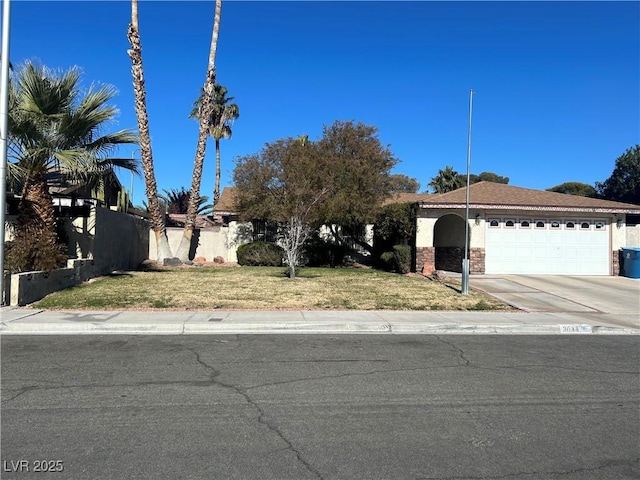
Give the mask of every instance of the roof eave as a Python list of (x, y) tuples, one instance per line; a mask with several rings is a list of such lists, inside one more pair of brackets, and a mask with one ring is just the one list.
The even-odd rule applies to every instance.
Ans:
[[(614, 214), (618, 213), (633, 214), (640, 214), (640, 208), (630, 208), (622, 207), (618, 208), (608, 207), (583, 207), (575, 206), (571, 207), (555, 206), (545, 206), (494, 204), (488, 204), (470, 203), (469, 207), (474, 209), (493, 210), (519, 210), (538, 211), (561, 212), (592, 213), (609, 213)], [(462, 203), (442, 203), (438, 204), (422, 202), (419, 203), (420, 208), (429, 209), (462, 209), (466, 208), (466, 204)]]

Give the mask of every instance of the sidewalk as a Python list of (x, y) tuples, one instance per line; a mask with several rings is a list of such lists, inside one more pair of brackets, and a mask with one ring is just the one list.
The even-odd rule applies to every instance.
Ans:
[(144, 334), (173, 335), (200, 334), (438, 334), (609, 334), (640, 335), (640, 326), (637, 315), (579, 312), (440, 312), (398, 311), (46, 311), (29, 308), (0, 307), (0, 335)]

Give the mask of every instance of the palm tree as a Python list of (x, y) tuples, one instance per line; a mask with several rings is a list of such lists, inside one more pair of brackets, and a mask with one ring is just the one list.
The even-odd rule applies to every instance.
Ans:
[[(215, 206), (219, 200), (220, 194), (221, 159), (220, 152), (220, 140), (231, 138), (232, 134), (231, 126), (236, 119), (239, 118), (239, 108), (237, 104), (233, 103), (234, 97), (227, 97), (228, 89), (220, 84), (215, 84), (212, 102), (212, 109), (209, 120), (210, 127), (209, 134), (215, 139), (216, 157), (216, 161), (215, 184), (213, 198), (213, 205)], [(194, 108), (188, 117), (197, 119), (202, 101), (202, 93), (200, 97), (194, 104)]]
[(467, 181), (461, 176), (450, 166), (446, 166), (444, 170), (440, 169), (438, 175), (432, 178), (429, 184), (429, 186), (433, 188), (435, 193), (444, 193), (455, 190), (463, 186)]
[(200, 194), (200, 188), (205, 155), (206, 151), (207, 136), (210, 129), (210, 123), (216, 75), (215, 62), (219, 31), (222, 0), (216, 0), (212, 38), (210, 48), (207, 72), (201, 98), (201, 103), (198, 116), (199, 122), (199, 130), (192, 180), (188, 209), (182, 238), (176, 256), (184, 262), (189, 260), (188, 256), (191, 249), (191, 242), (195, 225)]
[(15, 240), (6, 256), (14, 271), (37, 270), (51, 270), (64, 264), (65, 245), (58, 244), (55, 213), (48, 182), (53, 173), (61, 181), (78, 181), (95, 185), (112, 172), (114, 166), (136, 171), (136, 163), (130, 159), (111, 158), (110, 154), (118, 145), (136, 143), (138, 139), (132, 131), (124, 130), (99, 136), (104, 125), (114, 119), (118, 109), (107, 104), (116, 94), (115, 88), (107, 86), (91, 86), (85, 93), (80, 89), (80, 70), (75, 67), (60, 73), (27, 61), (12, 77), (9, 86), (9, 134), (8, 143), (9, 171), (8, 185), (15, 191), (21, 191)]
[[(166, 212), (170, 214), (186, 214), (188, 209), (189, 200), (190, 196), (190, 192), (186, 190), (183, 186), (180, 190), (176, 189), (166, 190), (165, 188), (160, 196), (161, 201), (165, 203), (166, 207)], [(209, 196), (200, 196), (197, 215), (205, 215), (212, 212), (212, 205), (207, 203)]]
[(157, 184), (155, 176), (146, 103), (146, 94), (138, 18), (138, 0), (132, 0), (132, 21), (128, 28), (128, 37), (131, 47), (128, 54), (132, 62), (132, 71), (135, 100), (135, 107), (140, 139), (139, 143), (147, 196), (149, 203), (149, 209), (151, 217), (151, 224), (156, 240), (157, 252), (157, 260), (161, 262), (173, 256), (167, 239), (164, 215), (158, 200)]

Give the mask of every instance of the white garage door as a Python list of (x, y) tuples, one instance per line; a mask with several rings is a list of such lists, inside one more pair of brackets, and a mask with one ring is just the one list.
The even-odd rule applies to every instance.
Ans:
[(609, 275), (609, 223), (605, 220), (594, 220), (539, 218), (495, 218), (487, 218), (485, 261), (485, 273), (490, 274), (554, 274), (577, 275)]

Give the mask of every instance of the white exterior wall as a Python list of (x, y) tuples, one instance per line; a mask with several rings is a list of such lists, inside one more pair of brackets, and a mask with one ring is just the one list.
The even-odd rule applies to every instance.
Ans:
[[(243, 240), (242, 235), (242, 226), (250, 228), (250, 224), (242, 224), (233, 220), (228, 226), (218, 226), (201, 229), (197, 231), (199, 235), (194, 257), (203, 257), (208, 262), (212, 262), (215, 257), (221, 257), (227, 262), (237, 262), (237, 258), (236, 251), (239, 245), (251, 240)], [(171, 227), (167, 229), (167, 236), (172, 252), (176, 252), (179, 246), (183, 233), (183, 228)], [(157, 252), (155, 236), (151, 229), (149, 236), (149, 259), (157, 259)]]
[[(451, 214), (459, 216), (463, 221), (465, 212), (453, 210), (419, 210), (417, 219), (416, 240), (416, 248), (434, 246), (434, 230), (436, 222), (443, 216)], [(469, 248), (484, 248), (485, 244), (485, 224), (481, 212), (470, 211), (469, 218)], [(481, 215), (479, 219), (479, 225), (476, 225), (476, 218), (477, 213)]]
[(616, 251), (623, 247), (627, 246), (627, 229), (623, 223), (619, 228), (617, 225), (616, 219), (612, 218), (610, 223), (611, 227), (610, 229), (611, 233), (611, 247), (612, 251)]
[(624, 247), (640, 247), (640, 224), (633, 226), (623, 226), (625, 233)]
[(433, 217), (419, 216), (416, 220), (417, 224), (416, 229), (416, 248), (429, 247), (433, 246), (434, 236), (434, 227), (438, 217)]

